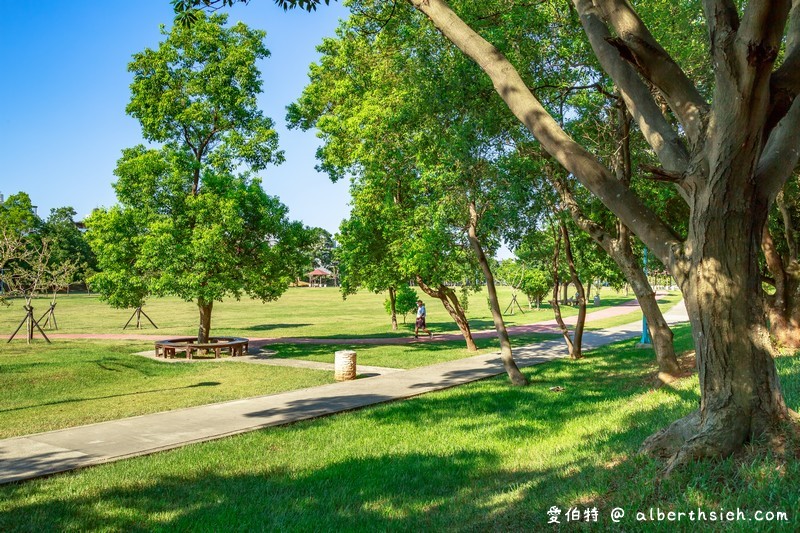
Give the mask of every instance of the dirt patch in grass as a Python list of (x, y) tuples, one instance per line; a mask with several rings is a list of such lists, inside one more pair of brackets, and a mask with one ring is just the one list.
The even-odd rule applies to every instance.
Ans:
[(657, 389), (666, 385), (670, 385), (680, 380), (690, 377), (696, 373), (696, 356), (694, 351), (690, 351), (676, 357), (677, 358), (680, 370), (678, 376), (671, 376), (663, 374), (657, 370), (647, 375), (645, 379), (645, 384), (652, 388)]

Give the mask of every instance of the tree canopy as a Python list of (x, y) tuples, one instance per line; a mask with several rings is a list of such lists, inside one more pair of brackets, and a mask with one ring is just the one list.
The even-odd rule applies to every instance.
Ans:
[(310, 236), (301, 223), (288, 221), (287, 210), (276, 197), (268, 196), (253, 173), (283, 160), (272, 121), (256, 107), (256, 98), (263, 86), (255, 60), (268, 56), (263, 34), (240, 23), (227, 27), (225, 15), (200, 15), (192, 26), (174, 25), (158, 48), (137, 53), (128, 68), (134, 75), (127, 112), (139, 120), (145, 139), (161, 143), (161, 148), (148, 148), (142, 145), (124, 150), (115, 170), (118, 207), (95, 212), (86, 223), (103, 272), (91, 279), (94, 285), (113, 306), (139, 306), (147, 295), (171, 294), (197, 302), (200, 313), (199, 337), (203, 342), (209, 335), (213, 302), (245, 294), (266, 301), (278, 298), (303, 268)]

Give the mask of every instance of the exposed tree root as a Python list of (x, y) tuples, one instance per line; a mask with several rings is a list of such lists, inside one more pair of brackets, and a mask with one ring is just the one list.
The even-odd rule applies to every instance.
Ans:
[[(640, 453), (667, 460), (662, 476), (667, 477), (675, 470), (698, 460), (728, 457), (741, 449), (751, 438), (751, 424), (743, 423), (741, 415), (731, 408), (717, 411), (702, 424), (699, 409), (647, 438), (640, 448)], [(780, 455), (786, 455), (787, 434), (792, 433), (791, 442), (796, 442), (800, 436), (800, 415), (790, 410), (789, 419), (782, 423), (764, 426), (758, 434), (759, 440), (768, 444), (771, 450)]]

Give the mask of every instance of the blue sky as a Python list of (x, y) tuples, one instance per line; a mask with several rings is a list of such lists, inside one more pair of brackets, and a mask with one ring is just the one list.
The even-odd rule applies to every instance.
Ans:
[[(116, 201), (111, 185), (115, 178), (112, 173), (122, 149), (143, 142), (137, 121), (125, 115), (131, 77), (126, 68), (133, 54), (147, 47), (156, 47), (160, 39), (159, 24), (171, 25), (172, 11), (169, 0), (79, 0), (0, 0), (0, 47), (3, 51), (0, 63), (0, 192), (7, 196), (25, 190), (45, 218), (52, 207), (73, 206), (82, 218), (95, 207), (113, 205)], [(266, 193), (277, 196), (290, 208), (290, 218), (335, 232), (341, 220), (348, 216), (348, 183), (332, 184), (326, 175), (316, 173), (314, 153), (319, 143), (314, 132), (288, 131), (285, 126), (285, 107), (299, 96), (307, 81), (308, 65), (318, 57), (315, 48), (325, 36), (332, 36), (338, 20), (348, 15), (339, 2), (320, 7), (317, 12), (283, 11), (270, 0), (254, 0), (248, 6), (238, 5), (228, 10), (230, 23), (238, 20), (267, 32), (266, 44), (272, 56), (259, 64), (264, 80), (264, 92), (259, 101), (261, 109), (275, 121), (287, 162), (260, 172)]]

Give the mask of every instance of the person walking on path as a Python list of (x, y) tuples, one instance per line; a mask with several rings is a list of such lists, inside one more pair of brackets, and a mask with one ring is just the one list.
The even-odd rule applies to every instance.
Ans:
[(417, 300), (417, 310), (415, 328), (414, 333), (414, 337), (418, 339), (418, 333), (420, 329), (427, 333), (429, 337), (432, 337), (432, 333), (427, 329), (426, 324), (426, 309), (424, 304), (421, 300)]

